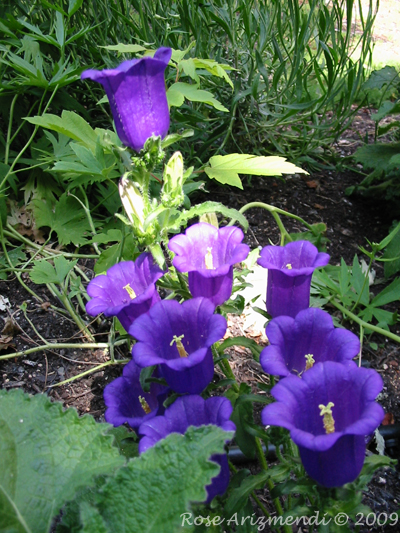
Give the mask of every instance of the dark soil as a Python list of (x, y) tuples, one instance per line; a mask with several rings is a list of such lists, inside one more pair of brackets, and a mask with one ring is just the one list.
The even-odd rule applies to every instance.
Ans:
[[(0, 313), (0, 328), (12, 319), (13, 327), (3, 331), (0, 355), (10, 354), (12, 358), (0, 361), (0, 385), (4, 389), (21, 388), (30, 394), (43, 393), (69, 407), (75, 407), (80, 414), (89, 413), (100, 421), (104, 420), (103, 390), (106, 384), (122, 373), (121, 365), (108, 366), (75, 381), (59, 386), (58, 383), (89, 370), (110, 359), (105, 350), (69, 349), (41, 351), (16, 358), (13, 353), (43, 345), (43, 338), (48, 342), (79, 343), (86, 342), (75, 323), (57, 310), (61, 305), (50, 293), (24, 278), (24, 282), (43, 300), (38, 301), (22, 287), (15, 277), (7, 281), (0, 281), (0, 295), (9, 301), (9, 307)], [(387, 235), (391, 223), (384, 205), (376, 201), (367, 203), (363, 198), (345, 196), (345, 189), (360, 182), (360, 175), (354, 172), (326, 170), (307, 175), (295, 175), (279, 179), (254, 177), (249, 184), (244, 179), (244, 190), (210, 185), (210, 192), (195, 200), (200, 201), (212, 199), (238, 209), (247, 203), (257, 201), (271, 204), (298, 215), (310, 223), (324, 222), (327, 227), (326, 235), (329, 240), (327, 250), (331, 257), (331, 264), (338, 264), (342, 256), (349, 265), (356, 253), (360, 256), (359, 246), (367, 246), (367, 240), (378, 242)], [(385, 424), (400, 424), (400, 346), (373, 334), (364, 344), (362, 357), (365, 362), (380, 373), (386, 384), (380, 401), (386, 411)], [(383, 512), (389, 514), (399, 509), (400, 485), (397, 472), (388, 469), (377, 473), (364, 497), (364, 503), (377, 513)], [(273, 218), (264, 209), (256, 208), (246, 212), (250, 227), (245, 239), (252, 247), (279, 244), (279, 231)], [(260, 367), (245, 348), (238, 347), (230, 350), (232, 368), (240, 381), (245, 381), (254, 386), (262, 375)], [(336, 148), (342, 156), (347, 156), (364, 135), (368, 123), (368, 111), (363, 110), (355, 123), (354, 130), (347, 133)], [(107, 342), (108, 322), (100, 319), (94, 320), (80, 312), (88, 324), (92, 319), (92, 329), (97, 342)], [(232, 318), (229, 322), (229, 336), (248, 334), (263, 342), (261, 335), (241, 331), (240, 319)], [(297, 222), (285, 216), (284, 223), (289, 231), (296, 232), (306, 230)], [(389, 455), (399, 459), (399, 442), (395, 439), (386, 450)], [(367, 527), (361, 531), (400, 531), (388, 525), (384, 527)], [(130, 357), (124, 348), (114, 354), (117, 360)], [(378, 277), (383, 277), (382, 262), (375, 265)], [(83, 263), (81, 266), (91, 278), (91, 265)], [(25, 313), (19, 308), (24, 301), (27, 307)], [(378, 350), (371, 349), (370, 342), (378, 344)], [(392, 330), (400, 335), (400, 324)]]

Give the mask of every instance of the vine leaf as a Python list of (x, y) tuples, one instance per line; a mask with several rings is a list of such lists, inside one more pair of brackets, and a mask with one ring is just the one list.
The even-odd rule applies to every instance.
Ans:
[(204, 169), (207, 175), (221, 183), (237, 187), (243, 189), (242, 183), (238, 174), (272, 176), (281, 176), (282, 174), (307, 173), (307, 172), (291, 163), (287, 162), (285, 158), (277, 156), (256, 156), (245, 154), (236, 154), (238, 153), (224, 156), (215, 156), (210, 159), (210, 166)]
[(113, 472), (125, 462), (116, 448), (112, 446), (113, 437), (105, 435), (110, 425), (97, 423), (88, 414), (80, 419), (75, 409), (63, 410), (62, 403), (53, 403), (44, 395), (29, 396), (18, 389), (10, 392), (0, 391), (0, 533), (47, 533), (50, 529), (53, 517), (57, 515), (64, 504), (75, 497), (78, 489), (93, 484), (95, 476)]

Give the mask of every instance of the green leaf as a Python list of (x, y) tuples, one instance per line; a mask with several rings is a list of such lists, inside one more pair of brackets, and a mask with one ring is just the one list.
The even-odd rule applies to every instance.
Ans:
[[(191, 502), (200, 502), (206, 499), (205, 486), (218, 474), (219, 466), (209, 460), (212, 455), (224, 453), (224, 444), (226, 440), (232, 438), (233, 434), (225, 432), (216, 426), (207, 426), (195, 427), (191, 426), (184, 435), (175, 433), (171, 434), (137, 458), (133, 459), (104, 484), (95, 496), (88, 494), (90, 508), (86, 501), (79, 501), (82, 517), (82, 507), (87, 522), (100, 523), (103, 531), (110, 533), (170, 533), (177, 530), (182, 522), (182, 513), (188, 511)], [(88, 528), (80, 531), (89, 532)]]
[(230, 495), (225, 505), (224, 510), (227, 516), (232, 516), (242, 508), (247, 502), (252, 491), (263, 488), (266, 482), (270, 477), (271, 475), (269, 471), (263, 471), (255, 475), (250, 475), (243, 480), (240, 486), (234, 489)]
[(204, 214), (217, 212), (220, 213), (226, 217), (233, 219), (237, 222), (247, 231), (248, 227), (248, 223), (246, 218), (238, 211), (234, 209), (225, 207), (224, 205), (217, 202), (208, 201), (195, 206), (191, 207), (189, 211), (184, 211), (178, 219), (175, 224), (176, 228), (179, 228), (192, 218), (199, 217)]
[(97, 134), (85, 120), (74, 112), (63, 110), (61, 117), (51, 114), (45, 114), (41, 116), (31, 117), (24, 118), (29, 122), (57, 132), (67, 136), (88, 146), (94, 151), (96, 147)]
[(390, 159), (394, 156), (400, 153), (400, 142), (394, 143), (384, 143), (386, 144), (379, 143), (366, 145), (358, 148), (354, 155), (355, 160), (367, 168), (370, 168), (379, 171), (388, 172), (394, 165), (390, 164)]
[(221, 183), (243, 188), (238, 174), (273, 176), (280, 176), (284, 173), (292, 174), (297, 173), (308, 173), (291, 163), (287, 162), (286, 159), (278, 156), (257, 156), (245, 154), (231, 154), (226, 156), (215, 156), (210, 159), (211, 166), (204, 169), (208, 176), (215, 179)]
[(33, 282), (37, 284), (57, 283), (61, 285), (64, 281), (67, 275), (74, 267), (79, 260), (71, 261), (66, 260), (62, 254), (54, 258), (54, 268), (49, 261), (34, 261), (34, 266), (30, 273), (30, 277)]
[(367, 306), (369, 302), (369, 283), (368, 278), (366, 281), (367, 275), (362, 271), (357, 255), (354, 256), (352, 271), (351, 280), (351, 284), (355, 291), (360, 304)]
[(396, 278), (392, 283), (384, 289), (372, 300), (371, 305), (376, 307), (385, 305), (392, 302), (400, 299), (400, 278)]
[(69, 0), (68, 13), (68, 17), (70, 17), (78, 10), (79, 10), (82, 5), (83, 1), (84, 0)]
[(140, 52), (144, 52), (148, 50), (144, 47), (140, 45), (132, 44), (124, 44), (120, 43), (116, 45), (101, 46), (101, 48), (104, 48), (108, 50), (115, 51), (116, 51), (121, 54), (123, 53), (132, 54), (136, 54)]
[(0, 533), (44, 533), (49, 532), (53, 517), (57, 515), (64, 503), (73, 498), (79, 488), (92, 485), (95, 476), (113, 472), (124, 463), (117, 450), (112, 445), (112, 437), (104, 435), (110, 425), (97, 423), (89, 416), (79, 417), (75, 409), (63, 410), (62, 403), (53, 403), (44, 395), (30, 396), (18, 390), (8, 392), (0, 390)]
[(185, 98), (190, 101), (205, 103), (212, 106), (216, 109), (220, 111), (228, 112), (229, 110), (213, 97), (212, 93), (207, 91), (198, 89), (198, 85), (185, 83), (181, 82), (177, 82), (170, 86), (167, 91), (167, 97), (169, 105), (179, 107), (183, 104)]
[(236, 430), (235, 439), (238, 445), (245, 456), (250, 459), (254, 459), (256, 452), (256, 448), (255, 437), (248, 432), (247, 429), (248, 424), (254, 423), (253, 416), (253, 407), (251, 402), (239, 402), (238, 399), (243, 394), (247, 395), (251, 392), (251, 388), (244, 383), (241, 383), (239, 395), (234, 403), (234, 409), (230, 419), (236, 424)]
[(35, 221), (38, 228), (47, 226), (57, 233), (58, 239), (61, 245), (66, 245), (71, 243), (78, 245), (86, 243), (90, 232), (90, 226), (86, 216), (85, 212), (77, 200), (64, 193), (54, 207), (42, 200), (37, 199), (33, 199)]
[(399, 80), (399, 75), (396, 69), (392, 66), (386, 66), (383, 68), (372, 72), (369, 78), (363, 85), (362, 89), (381, 89), (385, 85), (389, 85), (396, 81), (396, 84)]
[(400, 271), (400, 232), (398, 232), (393, 238), (391, 242), (387, 246), (384, 252), (383, 257), (384, 259), (388, 260), (392, 260), (384, 263), (384, 270), (385, 278), (388, 278)]
[(121, 247), (120, 243), (111, 246), (102, 252), (94, 267), (94, 271), (96, 275), (106, 272), (108, 269), (119, 261), (134, 260), (137, 255), (139, 255), (139, 251), (137, 247), (137, 243), (135, 242), (132, 234), (128, 234), (124, 242), (124, 246), (123, 251), (121, 257)]

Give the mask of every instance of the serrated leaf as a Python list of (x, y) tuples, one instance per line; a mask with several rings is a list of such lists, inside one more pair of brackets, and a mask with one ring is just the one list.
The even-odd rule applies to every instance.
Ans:
[(397, 70), (392, 66), (386, 66), (382, 69), (373, 71), (370, 76), (368, 80), (363, 84), (363, 89), (381, 89), (385, 85), (389, 85), (394, 82), (397, 82), (399, 77)]
[(33, 282), (37, 284), (42, 284), (53, 283), (62, 284), (64, 281), (67, 275), (74, 267), (79, 260), (71, 261), (66, 260), (64, 256), (60, 255), (54, 258), (54, 268), (49, 261), (34, 261), (34, 265), (30, 273), (30, 277)]
[(66, 245), (72, 243), (78, 246), (87, 242), (86, 236), (90, 233), (90, 227), (85, 212), (77, 200), (64, 193), (54, 207), (43, 201), (38, 199), (33, 199), (35, 221), (38, 228), (47, 226), (57, 233), (58, 239), (61, 245)]
[(220, 213), (226, 217), (233, 219), (243, 227), (245, 231), (247, 231), (248, 225), (247, 219), (238, 211), (234, 209), (225, 207), (224, 205), (217, 202), (208, 201), (195, 206), (191, 207), (189, 211), (186, 211), (182, 213), (176, 222), (176, 227), (181, 228), (179, 227), (183, 225), (190, 219), (195, 217), (199, 217), (204, 214), (217, 212)]
[(395, 143), (378, 143), (370, 145), (366, 145), (358, 148), (354, 155), (355, 161), (360, 163), (367, 168), (370, 168), (379, 171), (387, 172), (393, 166), (390, 162), (392, 157), (400, 153), (400, 142)]
[(213, 96), (209, 91), (198, 89), (198, 85), (185, 83), (181, 82), (177, 82), (170, 86), (167, 91), (167, 97), (169, 105), (179, 107), (183, 104), (185, 98), (190, 101), (205, 103), (212, 106), (219, 111), (227, 112), (230, 111), (217, 100)]
[(63, 410), (62, 403), (53, 403), (44, 395), (30, 396), (19, 390), (8, 392), (0, 390), (0, 532), (31, 533), (45, 533), (49, 531), (53, 517), (57, 515), (64, 503), (73, 498), (79, 488), (91, 485), (95, 476), (112, 472), (124, 463), (117, 450), (112, 445), (112, 438), (104, 433), (111, 427), (107, 424), (96, 423), (92, 417), (87, 416), (80, 418), (74, 409)]
[[(181, 515), (188, 510), (190, 502), (204, 501), (206, 497), (205, 487), (218, 473), (219, 466), (209, 460), (211, 455), (224, 453), (224, 442), (234, 435), (214, 426), (195, 427), (191, 426), (184, 435), (173, 433), (119, 470), (114, 477), (109, 479), (95, 498), (91, 497), (90, 517), (97, 520), (101, 517), (108, 533), (170, 533), (178, 528), (182, 521)], [(93, 512), (94, 507), (98, 513)]]
[(92, 149), (95, 150), (97, 138), (97, 134), (85, 120), (77, 114), (71, 111), (63, 110), (61, 117), (51, 114), (45, 114), (41, 116), (31, 117), (24, 118), (29, 122), (57, 132), (67, 136), (88, 146)]
[(257, 156), (245, 154), (232, 154), (224, 156), (215, 156), (210, 159), (210, 167), (206, 167), (204, 170), (209, 177), (215, 179), (221, 183), (232, 185), (243, 189), (239, 174), (271, 176), (280, 176), (285, 173), (291, 174), (298, 173), (307, 173), (307, 172), (291, 163), (287, 162), (286, 159), (278, 156)]

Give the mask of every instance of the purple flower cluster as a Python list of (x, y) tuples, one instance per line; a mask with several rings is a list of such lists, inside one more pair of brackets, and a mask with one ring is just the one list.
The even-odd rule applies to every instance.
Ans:
[[(178, 263), (181, 269), (200, 276), (194, 279), (194, 285), (189, 281), (194, 298), (181, 303), (174, 300), (160, 300), (155, 284), (164, 273), (154, 262), (150, 254), (142, 254), (133, 262), (124, 262), (111, 267), (105, 275), (100, 275), (90, 282), (87, 293), (93, 298), (87, 305), (87, 313), (94, 315), (102, 311), (106, 316), (117, 316), (125, 328), (137, 341), (132, 350), (133, 360), (125, 366), (122, 376), (116, 379), (105, 388), (106, 420), (116, 426), (127, 423), (141, 435), (140, 449), (141, 453), (171, 432), (184, 433), (190, 425), (214, 424), (228, 431), (235, 429), (235, 425), (229, 420), (233, 407), (228, 399), (215, 397), (205, 400), (199, 395), (210, 383), (214, 375), (214, 364), (211, 346), (225, 335), (227, 325), (226, 320), (221, 314), (215, 314), (215, 306), (222, 303), (230, 297), (233, 283), (233, 265), (246, 257), (249, 251), (248, 246), (241, 243), (244, 234), (238, 228), (232, 227), (218, 229), (208, 224), (196, 224), (187, 230), (186, 235), (179, 235), (172, 239), (170, 248), (177, 253), (173, 263)], [(225, 454), (209, 458), (221, 466), (220, 472), (207, 487), (207, 504), (215, 496), (225, 492), (229, 482), (229, 470), (227, 458)], [(144, 391), (140, 382), (141, 369), (154, 366), (156, 370), (152, 377), (159, 381), (152, 382), (148, 391)], [(163, 404), (170, 391), (188, 396), (180, 397), (166, 409)], [(191, 240), (185, 251), (185, 239)], [(160, 380), (164, 380), (168, 385), (161, 385)], [(193, 265), (198, 265), (197, 272)]]
[(276, 425), (289, 429), (292, 440), (298, 445), (301, 459), (308, 475), (324, 487), (337, 487), (355, 480), (362, 469), (365, 453), (365, 437), (373, 432), (383, 420), (383, 409), (374, 400), (384, 385), (377, 371), (360, 368), (351, 360), (359, 353), (360, 345), (358, 337), (349, 331), (335, 327), (329, 314), (319, 309), (309, 308), (310, 288), (313, 269), (328, 264), (329, 256), (319, 252), (312, 244), (305, 241), (296, 241), (281, 247), (266, 246), (262, 251), (258, 263), (268, 269), (267, 310), (273, 318), (267, 325), (266, 332), (270, 344), (261, 352), (260, 361), (263, 370), (283, 378), (270, 392), (278, 402), (266, 406), (262, 413), (263, 425)]
[[(90, 282), (87, 291), (91, 298), (86, 307), (89, 315), (104, 313), (107, 317), (116, 316), (124, 327), (137, 341), (132, 350), (133, 360), (124, 367), (123, 375), (105, 387), (106, 420), (116, 426), (127, 423), (140, 434), (139, 450), (141, 454), (172, 432), (184, 433), (189, 426), (214, 424), (228, 431), (236, 429), (230, 418), (233, 408), (227, 398), (216, 397), (204, 399), (199, 395), (211, 382), (215, 370), (211, 346), (225, 335), (226, 319), (215, 312), (215, 308), (229, 299), (232, 293), (234, 264), (246, 259), (250, 248), (243, 243), (244, 233), (237, 227), (219, 228), (200, 222), (170, 240), (169, 249), (174, 252), (173, 265), (179, 271), (188, 273), (189, 290), (194, 298), (180, 304), (174, 300), (160, 301), (155, 282), (165, 274), (146, 252), (133, 261), (119, 263)], [(281, 426), (288, 429), (294, 442), (298, 445), (301, 458), (308, 475), (323, 486), (336, 487), (352, 481), (359, 475), (364, 461), (365, 439), (382, 422), (383, 410), (374, 400), (384, 384), (376, 371), (359, 368), (352, 361), (360, 349), (358, 338), (349, 331), (334, 327), (331, 317), (322, 310), (309, 308), (311, 279), (314, 269), (327, 265), (330, 257), (306, 241), (296, 241), (283, 247), (269, 246), (262, 249), (258, 263), (268, 270), (266, 308), (272, 318), (266, 329), (270, 344), (261, 353), (260, 362), (264, 371), (284, 378), (270, 391), (277, 401), (266, 406), (262, 413), (263, 424)], [(170, 122), (164, 76), (172, 51), (168, 48), (160, 48), (150, 57), (124, 62), (115, 69), (83, 72), (82, 79), (89, 78), (102, 84), (108, 96), (118, 135), (124, 144), (139, 152), (151, 136), (166, 137)], [(221, 466), (220, 472), (207, 487), (207, 504), (215, 496), (225, 493), (229, 480), (228, 458), (223, 454), (209, 458)], [(143, 390), (140, 380), (141, 369), (156, 366), (149, 389)], [(165, 409), (164, 402), (171, 390), (183, 395)]]

